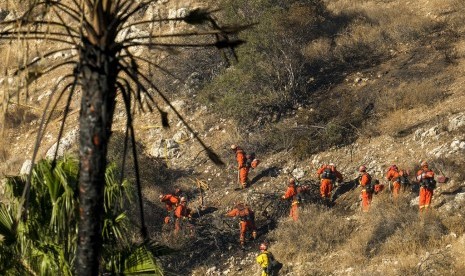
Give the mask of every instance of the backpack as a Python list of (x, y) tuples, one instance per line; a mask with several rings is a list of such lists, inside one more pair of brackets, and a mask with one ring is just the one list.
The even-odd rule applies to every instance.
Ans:
[(251, 209), (247, 207), (242, 207), (244, 208), (239, 208), (239, 219), (242, 221), (253, 221), (255, 217), (253, 211), (249, 210)]
[(267, 255), (268, 261), (268, 265), (265, 269), (266, 274), (271, 276), (274, 275), (278, 275), (279, 272), (283, 266), (283, 264), (276, 260), (272, 254), (273, 253), (267, 252), (268, 253), (263, 253)]
[(259, 164), (260, 162), (260, 160), (256, 159), (255, 153), (253, 151), (251, 154), (247, 154), (246, 157), (246, 167), (249, 168), (255, 169)]
[(332, 168), (328, 167), (326, 167), (323, 172), (322, 174), (322, 178), (325, 179), (327, 179), (334, 180), (335, 178), (336, 177), (334, 172)]
[(436, 180), (433, 178), (427, 178), (422, 180), (422, 186), (426, 187), (427, 189), (434, 190), (436, 187)]
[(364, 186), (366, 187), (364, 187), (367, 193), (374, 193), (375, 191), (375, 187), (374, 189), (375, 183), (374, 181), (370, 181), (370, 183), (366, 185)]

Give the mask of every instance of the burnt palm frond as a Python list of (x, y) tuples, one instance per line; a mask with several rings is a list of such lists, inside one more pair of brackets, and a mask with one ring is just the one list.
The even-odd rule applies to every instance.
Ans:
[[(52, 169), (54, 168), (53, 164), (55, 164), (58, 153), (60, 143), (63, 133), (66, 120), (69, 113), (72, 98), (74, 94), (76, 86), (77, 86), (77, 79), (74, 79), (73, 83), (72, 81), (71, 87), (65, 106), (63, 113), (63, 117), (57, 137), (56, 148), (53, 157)], [(65, 87), (64, 92), (66, 89)]]
[[(122, 160), (120, 178), (120, 185), (123, 183), (124, 179), (126, 162), (128, 143), (129, 128), (128, 126), (129, 122), (128, 117), (126, 120), (125, 133), (123, 145)], [(120, 90), (121, 95), (122, 94), (127, 94), (130, 103), (130, 96), (131, 96), (129, 92), (127, 92), (131, 90), (130, 85), (128, 81), (120, 78), (117, 82), (116, 85)]]
[(161, 66), (146, 58), (140, 56), (136, 56), (129, 54), (124, 54), (126, 55), (122, 55), (119, 57), (123, 59), (128, 58), (132, 58), (136, 60), (137, 61), (141, 61), (146, 63), (149, 65), (154, 67), (161, 72), (164, 73), (169, 76), (176, 80), (181, 81), (183, 81), (181, 79), (165, 68)]
[(158, 38), (187, 37), (198, 37), (202, 36), (223, 35), (233, 35), (239, 33), (242, 29), (243, 26), (238, 26), (237, 28), (233, 27), (229, 27), (225, 29), (217, 30), (208, 30), (184, 32), (161, 34), (142, 36), (133, 37), (130, 39), (121, 41), (121, 43), (127, 42), (131, 42), (131, 40), (136, 40), (134, 39), (140, 40)]
[[(64, 66), (69, 65), (76, 65), (77, 63), (77, 61), (71, 60), (72, 61), (68, 61), (60, 63), (50, 67), (45, 70), (37, 72), (35, 72), (37, 75), (35, 79), (39, 79), (43, 76), (48, 74), (49, 73), (53, 72), (53, 71), (58, 69)], [(27, 67), (25, 67), (24, 70), (27, 70)]]
[(204, 48), (213, 47), (218, 49), (231, 48), (236, 48), (246, 42), (239, 39), (233, 40), (220, 40), (216, 42), (202, 43), (152, 43), (134, 42), (128, 43), (122, 46), (123, 49), (129, 49), (134, 47), (138, 47), (142, 46), (150, 49), (165, 48), (174, 48), (172, 47), (181, 48)]
[[(78, 34), (78, 32), (73, 28), (72, 28), (61, 22), (47, 21), (43, 21), (31, 20), (29, 21), (24, 21), (24, 25), (20, 27), (26, 30), (23, 31), (25, 31), (31, 26), (37, 27), (37, 25), (45, 25), (53, 27), (57, 27), (59, 29), (61, 28), (65, 30), (68, 30), (76, 34)], [(9, 32), (13, 33), (11, 34), (18, 33), (19, 30), (12, 26), (11, 26), (15, 21), (3, 21), (5, 22), (0, 22), (0, 26), (8, 26), (12, 27), (9, 29), (5, 29), (3, 32), (6, 34)], [(62, 34), (65, 35), (65, 33)]]
[(141, 236), (143, 237), (144, 241), (147, 240), (147, 229), (145, 223), (143, 203), (142, 192), (141, 193), (140, 172), (138, 163), (137, 152), (137, 146), (136, 142), (134, 129), (132, 121), (131, 107), (130, 98), (130, 93), (122, 93), (125, 109), (126, 107), (127, 120), (127, 124), (126, 126), (129, 130), (129, 134), (131, 141), (132, 148), (132, 152), (134, 164), (136, 182), (138, 198), (141, 224)]
[[(162, 110), (155, 101), (152, 95), (145, 89), (145, 85), (142, 84), (138, 77), (139, 76), (141, 76), (144, 80), (148, 80), (148, 77), (144, 75), (139, 72), (138, 73), (137, 75), (130, 71), (125, 68), (129, 67), (126, 64), (126, 66), (122, 66), (122, 71), (127, 74), (127, 75), (138, 87), (142, 88), (141, 92), (142, 91), (146, 97), (150, 100), (149, 107), (155, 107), (159, 113), (161, 117), (161, 122), (163, 127), (165, 128), (169, 127), (168, 113)], [(137, 99), (138, 99), (137, 102), (141, 105), (143, 104), (141, 100), (141, 93), (134, 93)], [(124, 60), (122, 64), (125, 65)], [(135, 91), (131, 89), (131, 91), (133, 91), (134, 92)]]
[[(55, 54), (66, 51), (70, 51), (76, 49), (73, 47), (69, 47), (65, 48), (62, 48), (55, 50), (50, 51), (35, 59), (23, 66), (21, 66), (12, 73), (13, 75), (17, 75), (20, 71), (26, 70), (27, 68), (32, 66), (45, 59)], [(78, 55), (72, 55), (72, 57), (76, 57)]]
[[(17, 39), (15, 38), (20, 35), (21, 35), (21, 40), (27, 41), (44, 40), (48, 40), (56, 42), (59, 42), (70, 45), (77, 45), (71, 41), (67, 40), (68, 36), (68, 35), (64, 33), (51, 32), (33, 31), (35, 32), (25, 31), (23, 32), (0, 33), (0, 39), (5, 40)], [(79, 36), (72, 36), (73, 39), (79, 38)]]
[(148, 77), (143, 74), (138, 75), (153, 89), (157, 92), (157, 93), (170, 108), (175, 114), (177, 117), (194, 137), (196, 140), (202, 147), (207, 153), (207, 155), (210, 159), (213, 162), (217, 165), (224, 165), (224, 163), (219, 157), (216, 153), (214, 153), (212, 149), (210, 149), (190, 126), (183, 117), (171, 103), (169, 99), (161, 91), (157, 86), (150, 81)]
[[(122, 12), (118, 14), (118, 15), (115, 19), (117, 20), (115, 21), (119, 23), (118, 26), (121, 23), (127, 22), (129, 18), (138, 12), (145, 8), (152, 3), (156, 1), (153, 0), (149, 1), (140, 3), (135, 7), (131, 10), (129, 9), (133, 6), (131, 5), (129, 5), (127, 9), (122, 10)], [(111, 26), (114, 26), (114, 22), (113, 21)], [(131, 1), (125, 1), (129, 3)]]
[[(67, 40), (59, 38), (60, 37), (49, 37), (45, 36), (41, 37), (31, 35), (29, 36), (25, 36), (21, 37), (21, 40), (28, 41), (44, 40), (47, 39), (48, 41), (57, 42), (70, 45), (72, 46), (76, 46), (73, 43)], [(3, 33), (0, 33), (0, 40), (12, 40), (10, 39), (14, 36), (3, 36)]]
[[(72, 38), (74, 44), (76, 45), (80, 44), (76, 41), (76, 38), (80, 38), (80, 36), (79, 32), (74, 29), (67, 26), (65, 26), (65, 30), (68, 35), (68, 36)], [(56, 9), (53, 9), (53, 10), (55, 14), (63, 25), (65, 25), (65, 21), (64, 20), (60, 14)], [(78, 35), (73, 35), (73, 33)]]

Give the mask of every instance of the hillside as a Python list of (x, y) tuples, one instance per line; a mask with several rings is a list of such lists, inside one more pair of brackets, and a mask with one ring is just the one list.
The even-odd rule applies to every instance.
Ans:
[[(277, 1), (275, 9), (268, 7), (272, 1), (224, 1), (226, 8), (218, 17), (229, 21), (228, 12), (236, 11), (238, 19), (280, 11), (276, 20), (259, 24), (243, 34), (248, 44), (238, 50), (239, 62), (228, 67), (217, 52), (154, 53), (153, 59), (177, 73), (174, 79), (159, 72), (153, 75), (176, 108), (201, 139), (217, 153), (227, 165), (220, 167), (209, 161), (194, 136), (165, 104), (160, 107), (169, 113), (170, 129), (162, 129), (158, 112), (135, 113), (135, 126), (141, 170), (145, 213), (150, 237), (181, 250), (178, 255), (161, 259), (166, 269), (181, 275), (259, 275), (260, 270), (255, 260), (260, 242), (269, 241), (271, 251), (284, 265), (281, 275), (463, 275), (465, 252), (465, 133), (465, 2), (458, 0), (402, 1), (398, 0), (380, 1), (323, 0), (317, 1)], [(356, 179), (359, 165), (366, 165), (369, 173), (386, 185), (385, 172), (392, 163), (416, 173), (422, 160), (427, 160), (436, 174), (449, 177), (448, 183), (440, 183), (434, 194), (431, 214), (418, 216), (418, 193), (406, 189), (396, 205), (387, 190), (375, 195), (370, 213), (360, 211), (360, 187), (340, 195), (331, 208), (320, 202), (316, 170), (324, 163), (335, 162), (347, 182)], [(23, 90), (19, 100), (4, 96), (9, 78), (0, 78), (3, 97), (10, 100), (2, 130), (0, 174), (7, 175), (23, 173), (33, 150), (41, 113), (52, 83), (59, 83), (64, 72), (58, 72), (50, 78), (31, 83), (28, 101)], [(172, 191), (175, 186), (181, 188), (189, 199), (189, 206), (196, 211), (195, 237), (176, 238), (163, 224), (164, 210), (158, 199), (159, 194)], [(238, 244), (239, 233), (235, 220), (223, 217), (237, 201), (247, 202), (255, 210), (259, 236), (242, 250)], [(238, 189), (236, 165), (230, 144), (238, 144), (248, 152), (256, 152), (261, 164), (249, 174), (253, 184), (248, 189)], [(305, 194), (298, 223), (288, 218), (288, 207), (278, 199), (284, 193), (290, 176), (311, 186), (310, 194)], [(115, 116), (109, 158), (121, 164), (126, 119), (120, 100)], [(60, 152), (76, 153), (79, 103), (77, 99), (72, 104)], [(58, 109), (41, 143), (40, 157), (51, 157), (63, 112)], [(208, 5), (207, 1), (161, 1), (158, 12), (176, 14), (195, 7)], [(125, 172), (134, 181), (133, 163), (130, 157)], [(130, 207), (134, 222), (138, 223), (136, 207)], [(8, 45), (2, 43), (1, 54), (7, 57)], [(191, 58), (181, 69), (173, 65)], [(267, 32), (273, 26), (278, 39)], [(202, 194), (197, 187), (199, 181), (204, 184)], [(309, 27), (289, 30), (293, 25)], [(277, 46), (276, 52), (262, 51)], [(164, 26), (172, 31), (179, 26)], [(4, 4), (0, 14), (7, 10)]]

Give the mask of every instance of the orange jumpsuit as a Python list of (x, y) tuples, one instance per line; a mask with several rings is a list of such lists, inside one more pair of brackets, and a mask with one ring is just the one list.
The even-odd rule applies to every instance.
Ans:
[(394, 199), (398, 198), (401, 186), (399, 179), (400, 175), (399, 171), (398, 169), (390, 168), (386, 175), (386, 179), (393, 182), (393, 186), (392, 193)]
[(362, 200), (362, 211), (364, 212), (368, 212), (372, 199), (372, 193), (368, 191), (367, 192), (366, 186), (371, 184), (371, 177), (368, 173), (364, 172), (361, 176), (359, 181), (362, 188), (361, 194)]
[(247, 231), (252, 231), (252, 236), (255, 240), (256, 236), (256, 228), (254, 218), (254, 212), (248, 207), (243, 204), (237, 204), (236, 207), (226, 214), (229, 217), (234, 217), (238, 216), (240, 220), (240, 242), (243, 247), (244, 244)]
[(290, 184), (292, 185), (289, 185), (285, 193), (285, 194), (281, 197), (286, 200), (291, 200), (291, 207), (289, 216), (292, 217), (293, 220), (296, 221), (298, 220), (298, 207), (299, 203), (297, 197), (297, 193), (296, 188), (294, 184)]
[[(333, 181), (337, 179), (339, 181), (343, 181), (343, 178), (341, 173), (337, 171), (335, 167), (327, 165), (323, 165), (320, 169), (317, 170), (317, 174), (320, 179), (321, 177), (320, 190), (320, 194), (322, 198), (326, 199), (330, 199), (332, 190), (333, 188)], [(330, 169), (334, 175), (334, 179), (324, 178), (323, 179), (322, 175), (325, 170), (326, 169)]]
[(171, 211), (178, 205), (179, 201), (179, 197), (169, 194), (165, 194), (167, 195), (163, 195), (163, 197), (159, 200), (164, 203), (165, 203), (165, 207), (169, 213)]
[(174, 212), (175, 222), (175, 233), (178, 233), (181, 229), (181, 224), (182, 220), (187, 218), (191, 217), (191, 211), (188, 207), (187, 209), (187, 204), (185, 201), (177, 206)]
[(429, 188), (424, 185), (424, 181), (427, 179), (434, 179), (434, 172), (426, 166), (425, 165), (422, 169), (417, 172), (417, 179), (420, 183), (419, 202), (419, 208), (420, 212), (429, 208), (433, 194), (433, 189)]
[(247, 167), (246, 162), (246, 157), (245, 153), (241, 148), (237, 147), (235, 152), (238, 165), (239, 182), (242, 187), (242, 188), (246, 188), (248, 184), (248, 179), (249, 167)]

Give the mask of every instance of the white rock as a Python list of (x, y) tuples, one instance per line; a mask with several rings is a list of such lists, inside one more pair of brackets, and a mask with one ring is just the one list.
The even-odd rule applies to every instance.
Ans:
[(292, 175), (297, 179), (302, 179), (304, 177), (305, 173), (306, 172), (302, 169), (300, 168), (296, 168), (292, 171)]
[(28, 159), (26, 160), (25, 160), (22, 166), (20, 171), (20, 175), (24, 175), (29, 173), (30, 170), (32, 165), (32, 161)]
[(78, 135), (78, 129), (74, 129), (69, 132), (63, 136), (59, 142), (58, 151), (57, 148), (57, 144), (58, 142), (53, 145), (49, 149), (46, 154), (46, 158), (50, 159), (54, 157), (55, 152), (57, 152), (57, 157), (62, 157), (65, 153), (68, 150), (75, 144), (77, 143)]
[(463, 126), (465, 126), (465, 113), (461, 113), (453, 117), (449, 120), (448, 129), (450, 131), (456, 130)]

